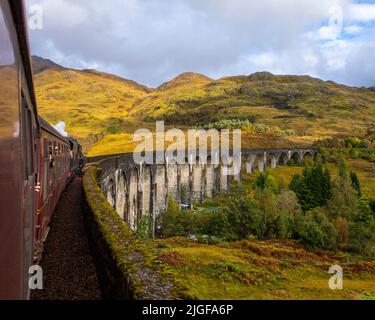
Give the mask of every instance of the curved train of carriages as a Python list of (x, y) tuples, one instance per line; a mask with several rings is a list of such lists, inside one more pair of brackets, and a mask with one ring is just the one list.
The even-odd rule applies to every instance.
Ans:
[(34, 91), (24, 6), (21, 0), (0, 1), (0, 190), (0, 299), (27, 299), (29, 295), (28, 281), (29, 277), (28, 271), (30, 266), (40, 259), (44, 242), (48, 233), (50, 220), (55, 207), (62, 192), (71, 178), (78, 174), (84, 161), (81, 147), (75, 139), (62, 137), (51, 125), (38, 116)]

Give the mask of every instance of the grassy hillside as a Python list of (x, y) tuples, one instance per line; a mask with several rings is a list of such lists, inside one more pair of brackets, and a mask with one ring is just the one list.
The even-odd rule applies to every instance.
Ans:
[[(367, 195), (371, 199), (375, 199), (375, 166), (373, 163), (363, 160), (356, 159), (358, 160), (349, 160), (347, 163), (349, 169), (357, 174), (360, 182), (363, 194)], [(280, 166), (276, 169), (272, 169), (268, 168), (270, 172), (275, 178), (278, 184), (288, 186), (290, 183), (293, 175), (298, 173), (301, 174), (304, 168), (303, 166)], [(331, 173), (333, 178), (337, 178), (337, 165), (331, 163), (326, 165)], [(246, 181), (249, 183), (254, 183), (258, 175), (251, 174), (247, 174), (243, 173), (244, 179)]]
[[(169, 126), (179, 127), (186, 130), (190, 126), (205, 126), (209, 123), (230, 119), (242, 119), (266, 129), (261, 132), (246, 127), (243, 131), (243, 147), (306, 145), (312, 143), (319, 138), (336, 135), (364, 135), (375, 124), (375, 91), (370, 88), (353, 88), (304, 76), (276, 76), (266, 72), (256, 73), (248, 76), (225, 77), (218, 80), (213, 80), (203, 75), (194, 73), (184, 73), (154, 90), (125, 79), (92, 70), (81, 71), (66, 69), (49, 61), (34, 57), (35, 80), (38, 104), (41, 115), (53, 124), (61, 120), (67, 124), (67, 131), (82, 142), (88, 155), (94, 155), (132, 151), (133, 145), (131, 141), (133, 132), (144, 127), (153, 129), (155, 120), (165, 120)], [(293, 134), (286, 136), (280, 132), (290, 130)]]
[(198, 123), (202, 124), (232, 118), (249, 119), (254, 122), (277, 126), (283, 129), (293, 129), (299, 136), (312, 135), (332, 135), (340, 133), (349, 134), (364, 134), (368, 127), (372, 127), (375, 122), (375, 95), (373, 91), (363, 88), (353, 88), (330, 82), (326, 82), (306, 76), (275, 76), (270, 73), (262, 72), (247, 76), (227, 77), (211, 82), (199, 75), (189, 75), (192, 80), (181, 82), (179, 77), (169, 83), (167, 89), (162, 87), (157, 89), (136, 104), (131, 114), (139, 118), (148, 120), (163, 119), (171, 123), (176, 123), (193, 125)]
[[(50, 123), (55, 124), (59, 121), (64, 121), (67, 126), (66, 130), (71, 135), (78, 138), (85, 147), (86, 152), (90, 149), (92, 144), (100, 140), (108, 133), (113, 133), (122, 132), (129, 129), (128, 116), (136, 100), (150, 92), (150, 89), (135, 82), (92, 70), (79, 71), (53, 67), (48, 67), (34, 75), (35, 85), (39, 111), (42, 116), (46, 118)], [(37, 70), (40, 68), (39, 64), (35, 64)]]
[[(375, 299), (375, 260), (342, 253), (324, 252), (314, 253), (306, 251), (294, 241), (245, 241), (216, 245), (199, 244), (184, 238), (170, 238), (163, 240), (156, 240), (155, 244), (158, 248), (160, 258), (175, 269), (175, 278), (187, 286), (191, 295), (199, 299), (318, 299), (322, 300), (327, 299)], [(343, 269), (343, 290), (331, 290), (328, 286), (328, 280), (332, 275), (328, 273), (329, 267), (336, 264), (340, 265)]]

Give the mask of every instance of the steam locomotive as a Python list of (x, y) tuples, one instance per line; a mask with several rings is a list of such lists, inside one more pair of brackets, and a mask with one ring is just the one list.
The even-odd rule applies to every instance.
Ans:
[(65, 138), (48, 123), (38, 115), (33, 81), (24, 4), (22, 0), (0, 0), (0, 7), (0, 299), (27, 299), (29, 295), (29, 268), (40, 259), (43, 248), (43, 244), (48, 234), (50, 220), (55, 207), (62, 192), (71, 178), (78, 173), (83, 162), (82, 148), (74, 138)]

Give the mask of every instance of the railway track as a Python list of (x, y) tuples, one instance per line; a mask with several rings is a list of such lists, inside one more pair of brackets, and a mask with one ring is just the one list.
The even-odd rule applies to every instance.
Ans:
[(83, 214), (83, 201), (82, 178), (78, 176), (69, 184), (60, 199), (52, 218), (50, 231), (45, 245), (43, 257), (41, 261), (41, 266), (43, 270), (43, 290), (37, 290), (31, 292), (31, 300), (96, 300), (101, 299), (101, 294), (97, 275), (93, 259), (90, 252), (89, 244), (86, 233)]

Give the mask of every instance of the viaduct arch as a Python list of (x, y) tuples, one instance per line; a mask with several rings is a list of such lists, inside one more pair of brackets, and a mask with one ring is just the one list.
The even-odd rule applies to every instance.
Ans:
[[(213, 197), (217, 192), (229, 189), (230, 178), (226, 173), (227, 169), (223, 163), (216, 165), (209, 162), (205, 164), (201, 163), (198, 158), (194, 164), (181, 164), (173, 163), (148, 165), (135, 163), (132, 154), (125, 154), (121, 155), (91, 158), (90, 162), (99, 162), (99, 185), (107, 200), (116, 210), (120, 217), (126, 221), (132, 229), (136, 231), (137, 225), (142, 217), (148, 217), (154, 222), (156, 217), (167, 208), (167, 200), (169, 196), (179, 203), (189, 206), (196, 202), (201, 202), (206, 198)], [(241, 170), (251, 174), (257, 172), (264, 172), (267, 167), (276, 168), (280, 165), (286, 165), (292, 159), (299, 161), (307, 157), (315, 157), (318, 152), (315, 148), (307, 149), (253, 149), (241, 150), (242, 165)], [(241, 174), (238, 174), (234, 179), (240, 179)]]

